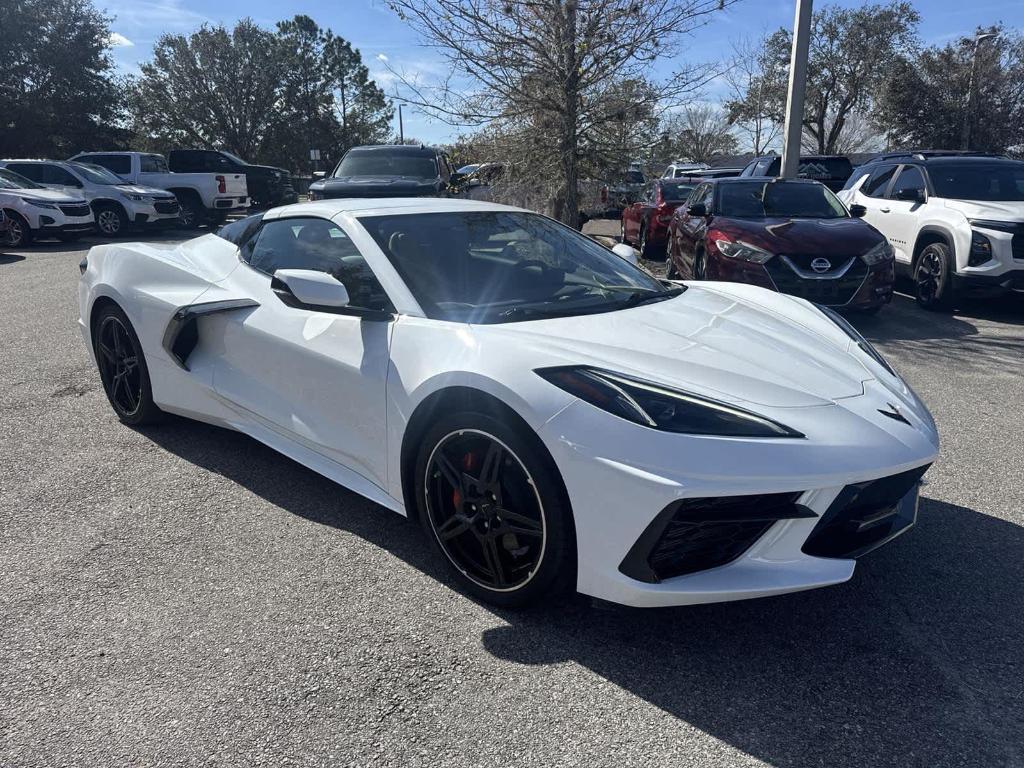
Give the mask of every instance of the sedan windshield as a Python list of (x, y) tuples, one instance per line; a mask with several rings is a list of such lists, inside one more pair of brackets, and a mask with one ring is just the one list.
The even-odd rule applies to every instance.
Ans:
[(365, 176), (400, 176), (434, 180), (438, 175), (437, 167), (434, 158), (428, 155), (418, 155), (377, 151), (351, 152), (344, 157), (334, 175), (336, 177)]
[(991, 201), (1024, 201), (1024, 163), (1014, 162), (993, 163), (936, 162), (928, 164), (928, 172), (937, 197), (949, 199)]
[(101, 185), (123, 185), (125, 181), (105, 168), (94, 164), (82, 163), (69, 163), (82, 177), (93, 183)]
[(5, 169), (0, 169), (0, 189), (42, 189), (43, 187), (16, 173)]
[(740, 218), (764, 218), (773, 217), (796, 218), (842, 218), (848, 215), (843, 205), (827, 187), (816, 183), (791, 183), (772, 181), (744, 181), (719, 184), (719, 198), (715, 213), (725, 216)]
[(430, 318), (463, 322), (493, 323), (610, 311), (668, 298), (682, 292), (679, 288), (668, 289), (643, 271), (581, 234), (539, 215), (522, 212), (486, 211), (482, 212), (451, 212), (361, 217), (360, 222), (376, 241)]

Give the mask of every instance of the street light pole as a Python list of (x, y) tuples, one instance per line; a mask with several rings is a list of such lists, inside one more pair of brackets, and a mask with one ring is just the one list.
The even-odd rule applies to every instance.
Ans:
[(404, 144), (404, 131), (402, 110), (403, 104), (399, 102), (398, 108), (399, 128), (399, 132), (400, 144)]
[(962, 150), (969, 150), (970, 147), (977, 76), (977, 60), (980, 43), (987, 39), (997, 37), (997, 33), (986, 33), (975, 36), (973, 46), (972, 61), (969, 80), (967, 106), (963, 121), (961, 146)]
[(808, 54), (813, 0), (796, 0), (796, 5), (788, 87), (781, 174), (782, 178), (796, 178), (799, 170), (799, 160), (802, 137)]

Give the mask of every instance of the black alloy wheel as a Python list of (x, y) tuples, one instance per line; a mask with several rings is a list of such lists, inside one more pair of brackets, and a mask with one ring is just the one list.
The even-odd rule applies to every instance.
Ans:
[(199, 205), (192, 199), (187, 198), (179, 200), (179, 207), (178, 222), (180, 227), (187, 229), (196, 229), (201, 225), (203, 218)]
[(952, 303), (952, 287), (951, 260), (948, 246), (943, 243), (932, 243), (924, 248), (914, 267), (914, 285), (916, 302), (922, 307), (929, 310), (940, 310), (949, 309)]
[(159, 420), (161, 412), (152, 399), (152, 391), (144, 356), (139, 342), (126, 315), (116, 306), (108, 305), (101, 312), (95, 323), (93, 337), (95, 354), (102, 384), (109, 401), (119, 419), (126, 424), (138, 425)]
[(425, 437), (417, 464), (417, 491), (421, 521), (435, 548), (439, 550), (465, 589), (483, 600), (509, 607), (522, 606), (550, 590), (555, 581), (568, 573), (566, 551), (571, 547), (572, 529), (561, 485), (551, 467), (531, 450), (531, 440), (490, 415), (460, 413), (442, 420)]

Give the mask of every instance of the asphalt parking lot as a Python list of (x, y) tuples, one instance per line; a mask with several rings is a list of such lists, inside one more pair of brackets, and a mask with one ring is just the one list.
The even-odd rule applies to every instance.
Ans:
[(76, 327), (78, 264), (89, 242), (77, 247), (49, 243), (0, 256), (0, 766), (310, 765), (483, 766), (1024, 766), (1024, 299), (976, 303), (953, 315), (925, 314), (903, 295), (876, 317), (855, 320), (932, 408), (943, 438), (942, 456), (929, 474), (917, 528), (864, 560), (846, 585), (785, 597), (694, 608), (642, 612), (567, 600), (527, 613), (498, 612), (452, 591), (416, 527), (238, 434), (182, 420), (139, 432), (119, 425), (107, 404)]

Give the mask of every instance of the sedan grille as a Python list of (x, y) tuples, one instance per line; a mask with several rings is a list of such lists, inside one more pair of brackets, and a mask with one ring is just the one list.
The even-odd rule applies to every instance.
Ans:
[(76, 217), (91, 216), (91, 208), (85, 203), (81, 204), (60, 205), (58, 206), (62, 213), (70, 217)]
[(620, 572), (637, 580), (651, 583), (724, 565), (737, 559), (779, 520), (813, 517), (814, 513), (795, 502), (802, 492), (688, 499), (675, 502), (664, 509), (637, 540), (619, 567)]
[(916, 519), (919, 480), (931, 465), (927, 465), (906, 472), (872, 481), (847, 485), (832, 503), (803, 545), (802, 551), (808, 555), (832, 558), (853, 558), (858, 557), (882, 545), (913, 525)]
[[(852, 256), (838, 257), (834, 256), (824, 257), (809, 255), (781, 255), (768, 261), (765, 266), (779, 292), (803, 298), (816, 303), (828, 306), (841, 306), (851, 302), (867, 276), (869, 269), (866, 263), (858, 257)], [(829, 263), (828, 269), (817, 273), (812, 264), (821, 259)]]
[(158, 213), (167, 214), (175, 214), (179, 212), (179, 203), (175, 200), (158, 200), (154, 202), (154, 208)]

